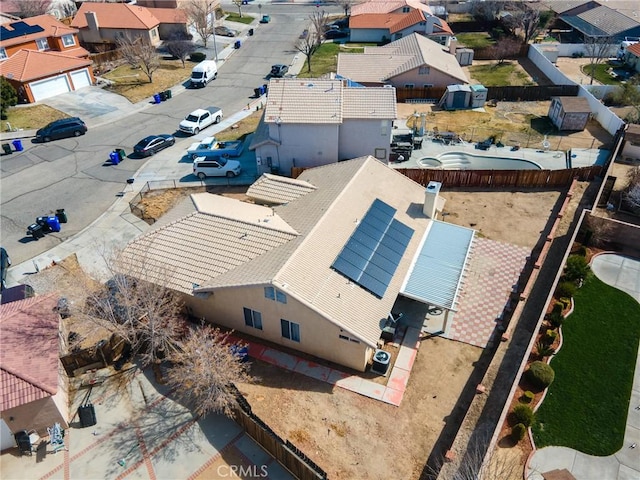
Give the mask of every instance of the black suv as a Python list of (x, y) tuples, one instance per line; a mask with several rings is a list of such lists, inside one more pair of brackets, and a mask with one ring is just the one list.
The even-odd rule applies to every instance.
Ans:
[(40, 129), (36, 133), (36, 140), (47, 142), (52, 140), (65, 138), (74, 136), (77, 137), (86, 133), (87, 128), (84, 122), (80, 119), (76, 117), (69, 118), (53, 121), (46, 126)]

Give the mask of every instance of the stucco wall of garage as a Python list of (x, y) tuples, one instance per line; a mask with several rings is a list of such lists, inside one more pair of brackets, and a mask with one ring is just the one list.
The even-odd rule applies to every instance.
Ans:
[[(35, 101), (34, 97), (28, 84), (32, 82), (36, 82), (41, 80), (45, 80), (50, 77), (40, 77), (42, 78), (33, 79), (28, 82), (21, 82), (9, 80), (14, 87), (18, 93), (19, 101), (21, 103), (34, 103)], [(93, 69), (90, 67), (85, 67), (89, 74), (92, 86), (95, 84), (95, 78), (93, 74)], [(71, 70), (67, 72), (65, 72), (68, 78), (69, 85), (73, 88), (73, 82), (70, 74)], [(84, 69), (76, 69), (75, 71)]]
[[(450, 85), (463, 84), (468, 83), (447, 74), (429, 65), (424, 65), (430, 68), (429, 74), (420, 74), (418, 68), (407, 71), (388, 80), (394, 86), (398, 88), (403, 88), (408, 84), (413, 84), (417, 88), (423, 88), (425, 84), (431, 84), (435, 87), (446, 87)], [(455, 57), (452, 55), (452, 61), (456, 62)]]
[(157, 46), (160, 42), (160, 37), (157, 26), (150, 30), (138, 30), (128, 29), (124, 30), (120, 29), (102, 28), (96, 31), (88, 28), (82, 28), (78, 34), (80, 41), (88, 44), (95, 43), (105, 43), (103, 42), (117, 43), (117, 40), (121, 38), (128, 38), (132, 39), (141, 38), (146, 41), (149, 41), (151, 45)]
[[(346, 160), (363, 156), (370, 155), (384, 161), (388, 160), (389, 149), (391, 141), (392, 124), (392, 120), (368, 119), (346, 119), (340, 127), (339, 132), (339, 160)], [(385, 152), (384, 157), (381, 158), (375, 155), (378, 148)]]
[(307, 168), (338, 162), (339, 124), (292, 124), (286, 123), (279, 125), (273, 123), (269, 125), (270, 138), (280, 141), (280, 145), (277, 149), (277, 153), (273, 163), (283, 172), (290, 172), (293, 166)]
[(390, 41), (390, 34), (388, 29), (351, 29), (350, 38), (350, 42), (375, 42), (375, 43), (383, 41), (384, 37), (385, 38)]

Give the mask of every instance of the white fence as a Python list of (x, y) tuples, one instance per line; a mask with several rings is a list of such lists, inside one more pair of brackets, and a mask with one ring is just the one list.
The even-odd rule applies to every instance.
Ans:
[[(543, 45), (546, 47), (558, 48), (558, 55), (561, 57), (570, 57), (576, 55), (581, 55), (587, 57), (589, 56), (589, 47), (584, 44), (576, 44), (553, 43), (536, 44), (538, 45)], [(617, 53), (619, 46), (618, 44), (611, 44), (607, 52), (603, 52), (605, 57), (615, 57)], [(593, 51), (593, 47), (591, 47), (591, 51)]]

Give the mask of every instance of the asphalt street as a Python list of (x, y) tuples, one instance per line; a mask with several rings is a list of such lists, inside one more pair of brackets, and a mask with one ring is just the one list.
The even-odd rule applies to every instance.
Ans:
[[(270, 14), (270, 24), (260, 25), (256, 21), (251, 25), (243, 26), (239, 36), (242, 42), (241, 49), (226, 48), (226, 57), (220, 66), (218, 78), (203, 89), (185, 89), (183, 85), (176, 86), (172, 100), (156, 105), (147, 100), (133, 106), (125, 99), (109, 96), (97, 101), (81, 90), (44, 102), (85, 120), (90, 128), (86, 135), (39, 145), (28, 138), (23, 139), (24, 151), (0, 157), (2, 221), (1, 240), (15, 264), (32, 258), (60, 244), (81, 231), (108, 209), (121, 193), (126, 182), (144, 165), (154, 160), (130, 158), (116, 166), (109, 164), (109, 153), (115, 148), (123, 148), (129, 155), (134, 144), (149, 134), (175, 133), (179, 122), (193, 109), (214, 105), (222, 107), (227, 117), (246, 108), (254, 93), (254, 88), (266, 83), (271, 65), (275, 63), (292, 63), (300, 54), (294, 47), (296, 40), (309, 23), (309, 16), (316, 8), (313, 4), (299, 5), (263, 5), (261, 9), (256, 5), (242, 7), (244, 13)], [(26, 235), (26, 227), (34, 222), (35, 218), (52, 212), (60, 207), (66, 210), (70, 221), (57, 233), (52, 233), (37, 241)], [(185, 149), (195, 139), (178, 134), (176, 145), (158, 154), (175, 156), (175, 163), (180, 162)], [(218, 37), (218, 52), (222, 58), (222, 41), (229, 41)], [(246, 31), (250, 26), (256, 30), (254, 36), (247, 36)], [(211, 41), (207, 48), (213, 57)], [(333, 7), (337, 13), (340, 7)]]

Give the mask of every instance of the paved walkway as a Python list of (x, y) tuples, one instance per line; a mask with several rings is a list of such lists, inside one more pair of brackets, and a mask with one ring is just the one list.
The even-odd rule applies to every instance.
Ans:
[[(627, 419), (625, 434), (622, 448), (615, 454), (605, 457), (596, 457), (582, 453), (570, 448), (552, 446), (536, 450), (530, 462), (526, 479), (535, 480), (543, 480), (542, 473), (557, 469), (568, 469), (577, 480), (636, 480), (640, 478), (640, 350), (635, 367), (635, 373)], [(591, 264), (592, 270), (602, 281), (628, 293), (640, 302), (640, 260), (611, 253), (605, 253), (594, 257)]]

